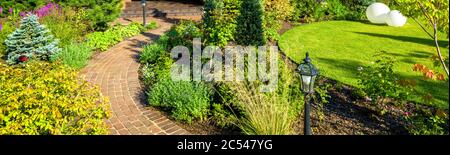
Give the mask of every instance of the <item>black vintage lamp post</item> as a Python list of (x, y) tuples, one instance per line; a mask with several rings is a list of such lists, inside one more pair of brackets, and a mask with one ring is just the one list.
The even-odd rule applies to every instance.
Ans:
[(141, 0), (141, 4), (143, 8), (143, 26), (146, 26), (146, 0)]
[(305, 102), (304, 111), (305, 115), (304, 120), (304, 131), (305, 135), (311, 135), (310, 118), (310, 100), (314, 91), (314, 83), (316, 78), (319, 73), (315, 66), (311, 63), (311, 59), (309, 57), (309, 53), (307, 52), (303, 63), (300, 64), (297, 69), (299, 71), (301, 80), (302, 83), (301, 88), (305, 95)]

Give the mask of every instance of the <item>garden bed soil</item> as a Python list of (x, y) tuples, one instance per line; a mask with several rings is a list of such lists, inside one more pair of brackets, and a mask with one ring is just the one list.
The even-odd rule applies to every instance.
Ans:
[[(425, 105), (421, 105), (410, 102), (408, 102), (398, 105), (392, 104), (393, 100), (388, 100), (384, 103), (373, 105), (371, 101), (366, 97), (359, 97), (351, 92), (356, 92), (355, 88), (339, 84), (335, 81), (324, 78), (322, 78), (318, 84), (331, 83), (332, 87), (327, 91), (330, 96), (329, 103), (322, 104), (323, 114), (321, 119), (319, 119), (320, 114), (318, 113), (319, 103), (312, 104), (311, 119), (311, 126), (313, 134), (320, 135), (409, 135), (409, 133), (405, 126), (407, 125), (403, 115), (410, 114), (408, 115), (414, 114), (423, 115), (423, 111), (428, 111), (436, 115), (438, 109), (434, 107)], [(303, 111), (296, 123), (295, 128), (297, 134), (303, 134)]]
[(278, 34), (282, 35), (283, 33), (293, 28), (293, 25), (290, 23), (285, 21), (282, 23), (282, 27), (278, 32)]
[[(316, 102), (312, 104), (311, 117), (311, 126), (313, 134), (318, 135), (407, 135), (408, 131), (404, 128), (404, 124), (402, 119), (403, 111), (411, 106), (406, 106), (402, 107), (389, 104), (381, 105), (386, 112), (382, 114), (375, 108), (381, 108), (372, 105), (372, 103), (366, 99), (361, 99), (351, 94), (353, 88), (345, 86), (340, 86), (328, 79), (322, 79), (319, 83), (333, 83), (333, 87), (328, 90), (330, 96), (329, 103), (318, 103)], [(297, 121), (295, 127), (296, 133), (303, 134), (303, 110), (301, 115)], [(320, 119), (319, 104), (323, 104), (322, 109), (323, 114)]]

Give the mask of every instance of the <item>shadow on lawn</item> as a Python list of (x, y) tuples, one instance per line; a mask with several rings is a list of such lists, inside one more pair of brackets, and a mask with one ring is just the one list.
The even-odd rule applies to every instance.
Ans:
[[(421, 101), (423, 96), (428, 94), (428, 93), (433, 96), (433, 99), (431, 103), (431, 106), (436, 106), (442, 108), (447, 107), (448, 110), (448, 106), (441, 104), (446, 102), (443, 102), (437, 103), (437, 101), (435, 100), (446, 101), (448, 105), (449, 85), (449, 81), (442, 81), (427, 79), (425, 79), (421, 73), (417, 73), (417, 74), (413, 76), (409, 75), (398, 75), (401, 77), (405, 79), (412, 79), (416, 81), (417, 85), (424, 86), (419, 94), (414, 97), (417, 97)], [(430, 104), (424, 103), (420, 103), (423, 104), (429, 105)]]
[(383, 55), (384, 54), (391, 56), (397, 60), (402, 61), (406, 63), (407, 63), (411, 64), (411, 68), (412, 70), (412, 65), (417, 63), (416, 59), (411, 59), (411, 57), (427, 59), (431, 60), (431, 58), (433, 55), (434, 54), (430, 52), (420, 51), (415, 51), (405, 54), (389, 52), (390, 51), (383, 51)]
[[(333, 68), (337, 68), (335, 69), (338, 70), (345, 72), (345, 76), (346, 74), (348, 78), (357, 78), (357, 71), (358, 67), (363, 66), (365, 65), (361, 63), (361, 62), (349, 59), (338, 59), (320, 58), (316, 58), (318, 62), (319, 62), (334, 66)], [(320, 67), (322, 66), (317, 66)], [(320, 71), (320, 68), (319, 69)]]
[[(404, 36), (399, 36), (383, 34), (374, 33), (362, 32), (352, 32), (354, 33), (366, 35), (377, 37), (387, 38), (401, 41), (415, 43), (431, 46), (435, 46), (434, 41), (431, 39), (426, 38), (428, 39), (414, 37)], [(438, 42), (441, 48), (445, 48), (449, 45), (448, 41), (444, 41), (440, 40)]]

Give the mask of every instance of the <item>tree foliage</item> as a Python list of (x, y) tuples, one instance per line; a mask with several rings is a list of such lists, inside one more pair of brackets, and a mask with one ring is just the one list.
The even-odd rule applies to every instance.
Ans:
[[(442, 55), (438, 41), (438, 30), (446, 33), (448, 39), (449, 35), (449, 0), (430, 0), (426, 1), (418, 0), (396, 0), (403, 12), (414, 19), (422, 28), (434, 41), (436, 49), (437, 56), (443, 68), (446, 73), (447, 77), (449, 76), (448, 63), (446, 63)], [(426, 24), (421, 24), (422, 20), (426, 22)], [(432, 28), (433, 32), (431, 32), (427, 29)]]

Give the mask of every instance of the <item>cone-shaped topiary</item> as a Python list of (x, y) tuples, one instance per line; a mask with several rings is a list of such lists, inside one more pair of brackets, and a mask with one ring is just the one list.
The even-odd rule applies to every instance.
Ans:
[(11, 34), (8, 37), (5, 41), (6, 46), (7, 58), (7, 63), (12, 64), (16, 64), (30, 59), (45, 60), (50, 60), (56, 56), (61, 50), (57, 45), (59, 40), (54, 39), (53, 35), (51, 35), (49, 30), (45, 26), (40, 24), (36, 15), (31, 14), (22, 19), (20, 27)]
[(264, 29), (263, 24), (264, 14), (262, 6), (262, 0), (245, 0), (242, 4), (240, 10), (240, 14), (237, 18), (237, 30), (235, 38), (237, 43), (240, 45), (244, 45), (261, 46), (266, 44), (267, 38), (264, 34)]

